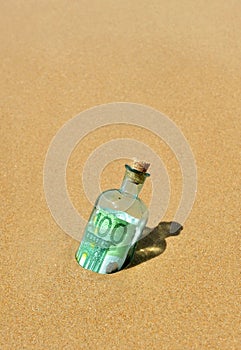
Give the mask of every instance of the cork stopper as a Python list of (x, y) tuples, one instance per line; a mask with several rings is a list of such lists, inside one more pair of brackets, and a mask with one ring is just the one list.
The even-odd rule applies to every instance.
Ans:
[(146, 172), (148, 169), (150, 165), (151, 164), (144, 161), (136, 160), (138, 159), (134, 158), (131, 167), (136, 170), (141, 172), (146, 173)]
[(134, 158), (132, 163), (131, 166), (127, 165), (128, 164), (125, 165), (126, 169), (126, 176), (134, 183), (138, 185), (139, 184), (143, 184), (146, 178), (147, 177), (151, 175), (148, 172), (147, 174), (147, 170), (151, 164), (144, 161), (136, 160), (138, 159)]

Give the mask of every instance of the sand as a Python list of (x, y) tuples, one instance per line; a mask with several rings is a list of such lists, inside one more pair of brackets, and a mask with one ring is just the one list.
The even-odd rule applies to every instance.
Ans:
[[(240, 210), (240, 138), (241, 86), (240, 82), (241, 32), (240, 19), (241, 3), (235, 0), (191, 1), (186, 0), (134, 1), (31, 1), (13, 0), (0, 3), (0, 32), (1, 176), (1, 321), (0, 349), (122, 349), (180, 350), (201, 349), (240, 350)], [(53, 219), (46, 203), (43, 187), (43, 165), (51, 140), (66, 122), (88, 108), (116, 101), (132, 102), (150, 106), (170, 117), (186, 137), (195, 157), (198, 173), (198, 189), (195, 203), (180, 235), (168, 238), (161, 254), (145, 262), (112, 275), (99, 275), (80, 268), (73, 257), (79, 242), (63, 231)], [(108, 140), (120, 137), (133, 138), (140, 141), (148, 140), (148, 145), (161, 157), (168, 171), (172, 187), (171, 199), (166, 214), (161, 218), (156, 207), (156, 222), (173, 220), (181, 194), (182, 177), (175, 156), (168, 146), (142, 128), (121, 125), (94, 131), (83, 139), (73, 152), (67, 168), (67, 181), (70, 197), (77, 210), (87, 219), (92, 205), (85, 195), (81, 175), (86, 161), (91, 152)], [(112, 162), (104, 169), (101, 178), (101, 190), (118, 186), (123, 175), (123, 159)], [(149, 204), (151, 199), (151, 182), (147, 182), (141, 198)]]

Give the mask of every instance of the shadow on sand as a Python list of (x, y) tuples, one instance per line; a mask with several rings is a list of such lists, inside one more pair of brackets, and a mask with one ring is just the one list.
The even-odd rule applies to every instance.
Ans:
[(167, 245), (166, 238), (179, 235), (183, 228), (183, 226), (176, 222), (172, 221), (173, 222), (160, 222), (156, 227), (151, 230), (149, 234), (136, 243), (135, 247), (136, 249), (129, 252), (124, 268), (131, 268), (142, 263), (151, 259), (161, 254), (165, 251)]

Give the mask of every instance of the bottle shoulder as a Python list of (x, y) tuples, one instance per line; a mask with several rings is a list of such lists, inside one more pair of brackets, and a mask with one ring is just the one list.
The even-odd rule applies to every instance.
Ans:
[(103, 191), (98, 197), (96, 201), (98, 202), (107, 200), (108, 201), (114, 201), (112, 200), (117, 201), (119, 199), (121, 199), (120, 192), (118, 189), (108, 189), (110, 190)]
[(96, 207), (112, 209), (112, 210), (123, 211), (134, 217), (140, 218), (144, 217), (148, 217), (148, 209), (144, 202), (138, 197), (135, 197), (122, 192), (118, 189), (109, 189), (111, 190), (104, 191), (100, 194), (96, 201)]

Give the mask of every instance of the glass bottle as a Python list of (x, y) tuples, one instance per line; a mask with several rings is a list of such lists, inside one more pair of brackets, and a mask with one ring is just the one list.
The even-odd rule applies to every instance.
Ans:
[(149, 211), (144, 202), (138, 197), (146, 178), (151, 175), (146, 172), (150, 164), (140, 161), (135, 160), (131, 166), (125, 165), (126, 171), (120, 189), (113, 189), (102, 192), (97, 199), (85, 229), (84, 235), (76, 254), (76, 259), (80, 266), (93, 271), (104, 274), (119, 271), (126, 262), (127, 258), (131, 261), (131, 257), (134, 253), (135, 245), (147, 223)]

